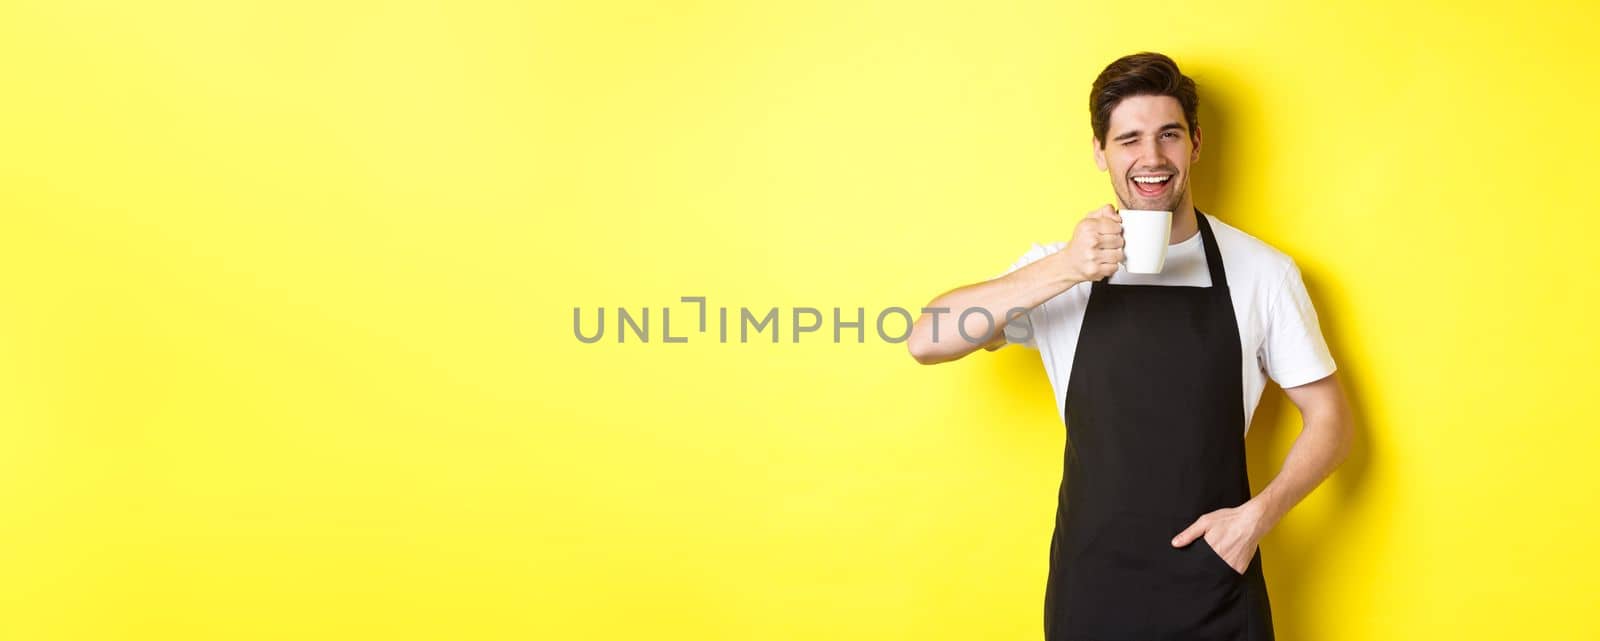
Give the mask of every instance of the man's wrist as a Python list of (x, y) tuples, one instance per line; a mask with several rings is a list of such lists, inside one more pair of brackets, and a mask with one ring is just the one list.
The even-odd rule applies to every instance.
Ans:
[(1281, 520), (1290, 507), (1272, 488), (1268, 487), (1250, 500), (1259, 512), (1259, 523), (1263, 526), (1263, 530), (1269, 530)]
[(1053, 253), (1045, 258), (1055, 263), (1050, 271), (1054, 286), (1063, 291), (1070, 289), (1087, 280), (1083, 275), (1077, 273), (1071, 266), (1069, 255), (1064, 250)]

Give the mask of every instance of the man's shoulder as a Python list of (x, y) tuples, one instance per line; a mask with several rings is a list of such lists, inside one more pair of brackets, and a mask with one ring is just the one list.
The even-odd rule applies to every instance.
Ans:
[(1212, 224), (1219, 248), (1223, 255), (1231, 276), (1235, 272), (1269, 283), (1279, 282), (1286, 273), (1296, 269), (1295, 260), (1285, 252), (1258, 238), (1208, 213), (1208, 219)]

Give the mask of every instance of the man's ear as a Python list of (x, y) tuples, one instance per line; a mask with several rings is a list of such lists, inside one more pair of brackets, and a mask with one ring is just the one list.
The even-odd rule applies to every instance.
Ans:
[(1091, 145), (1097, 167), (1101, 171), (1107, 171), (1107, 164), (1105, 158), (1104, 151), (1097, 137), (1091, 136)]
[(1200, 152), (1202, 140), (1202, 129), (1197, 125), (1194, 130), (1194, 134), (1193, 138), (1194, 148), (1191, 155), (1191, 164), (1198, 162), (1200, 156)]

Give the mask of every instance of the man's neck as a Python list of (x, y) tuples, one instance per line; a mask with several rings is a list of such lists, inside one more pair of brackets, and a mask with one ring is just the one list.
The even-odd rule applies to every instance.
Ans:
[(1174, 211), (1173, 216), (1169, 244), (1175, 245), (1187, 240), (1199, 231), (1195, 210), (1191, 203), (1185, 198), (1185, 202)]

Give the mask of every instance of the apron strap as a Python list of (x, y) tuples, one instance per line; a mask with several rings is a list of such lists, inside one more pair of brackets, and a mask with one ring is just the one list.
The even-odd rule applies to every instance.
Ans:
[(1196, 207), (1195, 214), (1199, 231), (1201, 235), (1208, 269), (1213, 287), (1224, 289), (1228, 287), (1225, 271), (1219, 250), (1206, 215)]

